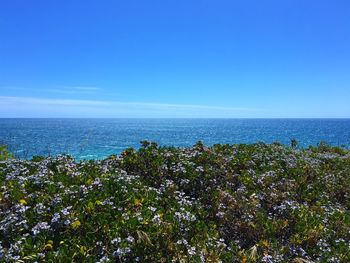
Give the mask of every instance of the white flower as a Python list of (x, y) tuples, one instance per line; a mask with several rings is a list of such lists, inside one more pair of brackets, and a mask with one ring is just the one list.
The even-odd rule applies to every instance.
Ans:
[(115, 245), (119, 245), (117, 244), (121, 242), (121, 238), (119, 236), (118, 238), (114, 238), (111, 242), (111, 244)]
[(191, 246), (193, 247), (188, 248), (188, 254), (191, 255), (195, 255), (196, 253), (196, 247), (195, 247)]
[(154, 212), (158, 209), (156, 208), (151, 206), (147, 207), (153, 212)]
[(43, 230), (47, 230), (51, 228), (50, 227), (48, 223), (46, 222), (40, 222), (32, 228), (32, 231), (34, 236), (38, 234)]
[(217, 213), (216, 216), (220, 218), (224, 218), (225, 214), (226, 213), (221, 211)]
[(127, 213), (123, 213), (122, 216), (124, 220), (129, 220), (129, 215)]
[(130, 235), (127, 237), (127, 241), (131, 243), (133, 243), (135, 239)]
[(53, 223), (58, 222), (61, 217), (59, 213), (55, 213), (52, 219), (51, 218), (51, 223)]
[(70, 212), (69, 211), (72, 207), (73, 206), (70, 206), (66, 207), (67, 208), (61, 210), (62, 214), (65, 215), (69, 215)]
[(110, 261), (107, 256), (103, 256), (100, 260), (99, 262), (102, 262), (100, 263), (105, 262), (109, 262)]
[(152, 220), (153, 222), (159, 225), (162, 221), (161, 222), (161, 218), (159, 214), (158, 214), (156, 215), (152, 218)]

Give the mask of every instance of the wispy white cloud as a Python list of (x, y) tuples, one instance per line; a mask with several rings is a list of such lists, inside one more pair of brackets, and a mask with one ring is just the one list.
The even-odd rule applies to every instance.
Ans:
[(77, 86), (75, 87), (70, 87), (70, 89), (82, 91), (99, 91), (102, 89), (98, 87), (82, 86)]
[(61, 87), (49, 88), (43, 89), (44, 92), (54, 93), (63, 94), (70, 94), (89, 95), (93, 95), (97, 93), (102, 91), (102, 89), (97, 87), (89, 86), (63, 86), (65, 87)]
[(101, 101), (87, 100), (83, 100), (61, 99), (42, 98), (28, 97), (6, 96), (0, 96), (0, 101), (4, 103), (24, 104), (29, 105), (45, 105), (66, 106), (99, 106), (108, 105), (108, 102)]
[[(54, 86), (56, 87), (36, 88), (30, 88), (31, 93), (32, 92), (39, 92), (45, 94), (51, 93), (62, 94), (68, 94), (89, 95), (93, 95), (99, 92), (103, 92), (103, 89), (98, 87), (92, 86)], [(29, 89), (25, 87), (12, 87), (2, 86), (0, 89), (6, 90), (10, 90), (25, 91)]]
[(246, 107), (228, 107), (201, 105), (177, 104), (150, 103), (146, 102), (123, 102), (117, 101), (95, 100), (56, 99), (48, 98), (27, 97), (5, 96), (0, 96), (0, 111), (10, 113), (15, 112), (19, 115), (21, 114), (27, 116), (31, 111), (36, 118), (38, 115), (49, 116), (53, 114), (56, 116), (62, 115), (62, 117), (244, 117), (248, 114), (253, 114), (262, 110)]

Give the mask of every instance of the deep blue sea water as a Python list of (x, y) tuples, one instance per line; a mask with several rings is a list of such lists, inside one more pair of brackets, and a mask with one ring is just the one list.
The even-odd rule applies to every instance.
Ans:
[(15, 152), (18, 157), (29, 158), (35, 155), (55, 155), (63, 153), (68, 153), (79, 159), (99, 159), (117, 153), (128, 147), (139, 147), (141, 139), (154, 141), (161, 145), (190, 146), (199, 140), (203, 140), (205, 144), (210, 145), (217, 143), (252, 143), (260, 141), (268, 143), (278, 141), (284, 144), (290, 144), (290, 140), (294, 138), (298, 140), (300, 146), (317, 145), (321, 140), (336, 146), (345, 145), (350, 146), (350, 119), (0, 119), (0, 142), (9, 145), (10, 149)]

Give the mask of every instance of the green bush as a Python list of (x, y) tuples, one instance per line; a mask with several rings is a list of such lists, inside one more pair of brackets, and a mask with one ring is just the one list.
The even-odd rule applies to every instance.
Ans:
[(7, 146), (3, 145), (0, 145), (0, 161), (1, 161), (13, 158), (13, 156), (8, 150)]
[(139, 150), (127, 149), (119, 156), (113, 156), (101, 161), (76, 161), (68, 156), (42, 158), (38, 156), (31, 161), (21, 160), (0, 162), (0, 262), (211, 262), (350, 262), (350, 151), (321, 144), (317, 147), (302, 149), (275, 144), (265, 144), (215, 145), (209, 148), (200, 142), (189, 148), (159, 147), (156, 143), (143, 142)]

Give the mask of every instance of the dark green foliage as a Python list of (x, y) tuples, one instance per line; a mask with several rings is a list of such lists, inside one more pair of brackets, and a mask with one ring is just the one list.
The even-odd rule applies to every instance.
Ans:
[(292, 139), (291, 142), (291, 148), (296, 149), (298, 145), (298, 143), (296, 139)]

